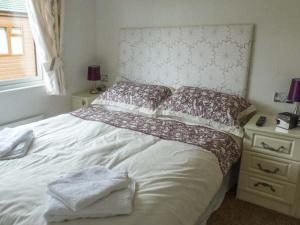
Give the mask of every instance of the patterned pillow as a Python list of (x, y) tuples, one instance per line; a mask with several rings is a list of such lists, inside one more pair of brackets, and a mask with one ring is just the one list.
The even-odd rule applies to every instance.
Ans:
[(153, 85), (140, 84), (132, 82), (126, 81), (121, 81), (113, 86), (105, 92), (91, 103), (94, 104), (106, 105), (120, 108), (126, 111), (134, 111), (138, 113), (142, 113), (151, 114), (155, 113), (156, 110), (160, 103), (172, 94), (171, 89), (165, 86)]
[(240, 136), (242, 135), (241, 119), (255, 110), (255, 109), (248, 101), (241, 97), (237, 96), (214, 91), (213, 90), (203, 89), (195, 87), (181, 87), (169, 98), (160, 105), (158, 109), (158, 115), (171, 117), (188, 122), (205, 124), (224, 131)]

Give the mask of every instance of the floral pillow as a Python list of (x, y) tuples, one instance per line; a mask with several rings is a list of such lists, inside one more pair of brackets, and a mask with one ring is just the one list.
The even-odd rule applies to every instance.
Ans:
[(120, 108), (123, 111), (134, 111), (138, 113), (142, 113), (151, 114), (155, 113), (156, 110), (160, 103), (167, 98), (172, 95), (171, 89), (164, 86), (154, 85), (140, 84), (132, 82), (126, 81), (121, 81), (113, 86), (109, 89), (92, 102), (92, 104), (97, 104), (111, 106)]
[(232, 133), (239, 136), (242, 136), (242, 130), (241, 126), (242, 120), (246, 116), (255, 111), (255, 109), (248, 101), (241, 97), (223, 93), (212, 90), (193, 87), (181, 87), (169, 98), (160, 105), (158, 109), (158, 115), (171, 117), (182, 120), (186, 122), (205, 124), (224, 131)]

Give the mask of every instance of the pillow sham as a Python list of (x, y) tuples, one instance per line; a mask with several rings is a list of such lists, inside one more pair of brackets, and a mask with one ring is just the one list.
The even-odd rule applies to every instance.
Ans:
[(156, 110), (160, 103), (172, 94), (171, 90), (168, 87), (156, 85), (140, 84), (128, 81), (121, 81), (110, 88), (92, 102), (92, 104), (97, 104), (116, 107), (126, 111), (133, 111), (137, 113), (154, 114)]
[(228, 132), (239, 136), (243, 135), (241, 124), (248, 115), (255, 111), (255, 108), (245, 99), (241, 97), (223, 93), (212, 90), (185, 86), (178, 89), (172, 96), (167, 99), (159, 106), (157, 114), (160, 116), (166, 116), (186, 122), (208, 125), (220, 130)]

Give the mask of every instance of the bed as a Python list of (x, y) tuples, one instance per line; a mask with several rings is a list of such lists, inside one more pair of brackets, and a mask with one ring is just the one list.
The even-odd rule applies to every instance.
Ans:
[[(71, 113), (61, 115), (20, 127), (34, 129), (35, 139), (28, 154), (22, 159), (0, 161), (0, 225), (46, 225), (43, 216), (47, 194), (47, 184), (57, 178), (93, 165), (101, 165), (107, 168), (125, 170), (136, 180), (137, 188), (133, 204), (135, 209), (130, 215), (105, 218), (72, 220), (57, 224), (115, 225), (138, 224), (152, 225), (156, 224), (171, 225), (204, 225), (210, 215), (221, 203), (227, 190), (231, 186), (234, 175), (234, 165), (238, 160), (241, 152), (240, 145), (241, 139), (207, 126), (196, 126), (179, 121), (148, 117), (127, 112), (116, 111), (96, 104), (89, 108), (83, 108)], [(183, 85), (201, 86), (219, 91), (241, 95), (246, 94), (253, 25), (221, 25), (217, 26), (205, 26), (162, 28), (122, 29), (120, 33), (120, 78), (142, 83), (167, 85), (174, 88)], [(198, 50), (198, 57), (206, 57), (217, 49), (221, 52), (205, 63), (192, 55)], [(162, 132), (170, 126), (178, 132)], [(191, 132), (197, 136), (184, 135), (184, 132)], [(194, 60), (198, 60), (201, 65), (197, 65)], [(177, 59), (171, 59), (175, 53)], [(187, 54), (182, 57), (183, 51)], [(232, 54), (226, 53), (233, 50)], [(149, 125), (146, 130), (145, 125)]]

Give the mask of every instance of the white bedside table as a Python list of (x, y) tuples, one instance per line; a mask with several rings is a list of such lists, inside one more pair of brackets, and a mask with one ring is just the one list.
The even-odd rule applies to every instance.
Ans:
[(257, 114), (245, 125), (245, 135), (243, 143), (243, 149), (237, 194), (237, 198), (292, 216), (300, 218), (300, 178), (299, 174), (300, 164), (300, 128), (291, 129), (287, 133), (283, 133), (275, 131), (276, 126), (275, 119), (276, 115), (263, 115), (268, 118), (263, 127), (257, 127), (255, 123), (262, 114)]
[(72, 97), (72, 110), (74, 110), (78, 109), (82, 107), (87, 107), (91, 104), (93, 100), (97, 98), (101, 93), (97, 94), (90, 94), (88, 89), (87, 91), (85, 91), (73, 94)]

